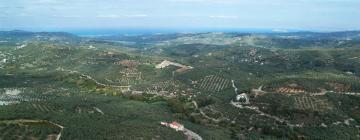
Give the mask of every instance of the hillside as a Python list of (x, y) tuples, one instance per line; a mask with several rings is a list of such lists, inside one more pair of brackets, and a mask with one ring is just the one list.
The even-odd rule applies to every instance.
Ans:
[[(61, 133), (61, 139), (170, 139), (185, 139), (190, 136), (195, 137), (190, 131), (205, 139), (359, 139), (360, 115), (360, 40), (359, 32), (316, 33), (306, 32), (262, 34), (238, 33), (187, 33), (128, 36), (124, 35), (95, 37), (81, 37), (67, 33), (12, 31), (0, 32), (0, 139), (17, 138), (53, 139)], [(160, 122), (171, 122), (176, 121), (184, 125), (188, 131), (176, 131), (161, 125)], [(53, 126), (49, 121), (64, 127)]]

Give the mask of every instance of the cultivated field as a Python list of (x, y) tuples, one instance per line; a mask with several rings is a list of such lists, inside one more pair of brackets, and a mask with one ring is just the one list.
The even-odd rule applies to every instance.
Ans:
[(0, 140), (56, 140), (58, 133), (59, 135), (60, 130), (54, 127), (44, 124), (43, 124), (23, 123), (0, 123)]
[(307, 110), (324, 111), (332, 108), (332, 105), (325, 99), (319, 99), (318, 97), (312, 96), (296, 96), (295, 98), (294, 96), (295, 102), (295, 108), (302, 110)]
[(201, 78), (195, 86), (196, 87), (202, 90), (208, 91), (212, 91), (212, 92), (216, 91), (217, 92), (225, 89), (231, 86), (231, 81), (227, 79), (223, 78), (219, 76), (209, 75), (211, 76), (207, 76), (202, 79)]

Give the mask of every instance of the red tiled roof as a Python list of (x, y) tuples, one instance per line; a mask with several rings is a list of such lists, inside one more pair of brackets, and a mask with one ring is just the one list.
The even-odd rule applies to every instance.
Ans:
[(171, 123), (173, 125), (178, 127), (183, 126), (181, 124), (175, 121)]

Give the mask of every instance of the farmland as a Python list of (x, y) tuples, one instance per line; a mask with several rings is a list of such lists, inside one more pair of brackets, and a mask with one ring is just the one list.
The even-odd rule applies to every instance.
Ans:
[(1, 121), (0, 124), (0, 131), (1, 133), (0, 138), (3, 139), (41, 139), (56, 140), (58, 136), (62, 129), (50, 123), (45, 121), (29, 120), (16, 120), (14, 121)]
[[(358, 40), (342, 40), (341, 36), (336, 41), (328, 39), (339, 33), (319, 35), (315, 33), (295, 33), (299, 38), (291, 38), (289, 34), (254, 34), (232, 33), (191, 33), (159, 35), (80, 37), (65, 33), (51, 33), (11, 32), (0, 35), (0, 40), (7, 40), (0, 43), (0, 139), (54, 139), (61, 132), (61, 139), (123, 139), (128, 140), (139, 139), (186, 139), (186, 135), (166, 127), (161, 126), (160, 122), (178, 122), (190, 131), (205, 139), (359, 139), (360, 114), (359, 110), (360, 104), (360, 64), (358, 60), (360, 52)], [(58, 127), (48, 124), (50, 121), (63, 127)], [(242, 103), (245, 97), (249, 102)], [(13, 36), (8, 34), (18, 34)]]
[(313, 96), (309, 97), (310, 96), (299, 96), (295, 97), (295, 108), (297, 108), (303, 110), (308, 110), (306, 109), (320, 111), (325, 111), (332, 108), (332, 104), (331, 106), (328, 101), (323, 99), (319, 99)]
[(195, 82), (199, 82), (198, 83), (196, 86), (201, 89), (207, 91), (220, 91), (224, 89), (229, 87), (230, 85), (230, 80), (225, 79), (217, 76), (209, 75), (211, 76), (207, 76), (200, 80)]

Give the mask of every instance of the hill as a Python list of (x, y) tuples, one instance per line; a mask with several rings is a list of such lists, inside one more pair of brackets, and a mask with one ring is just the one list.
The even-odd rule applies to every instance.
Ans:
[[(182, 139), (193, 135), (187, 131), (176, 131), (159, 123), (176, 121), (186, 128), (204, 139), (359, 139), (360, 113), (359, 109), (360, 103), (360, 50), (357, 32), (315, 33), (306, 32), (261, 34), (225, 33), (189, 33), (128, 36), (81, 37), (66, 33), (58, 33), (15, 31), (0, 32), (0, 138), (25, 138), (54, 139), (54, 135), (61, 135), (61, 139)], [(64, 127), (55, 127), (47, 122), (52, 122)]]

